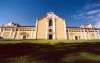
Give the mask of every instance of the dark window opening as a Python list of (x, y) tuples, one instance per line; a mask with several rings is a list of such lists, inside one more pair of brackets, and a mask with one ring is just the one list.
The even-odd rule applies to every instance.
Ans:
[(50, 29), (49, 32), (52, 32), (52, 29)]
[(26, 39), (26, 35), (23, 35), (23, 39)]
[(18, 31), (18, 29), (15, 30)]
[(78, 40), (78, 36), (75, 36), (75, 40)]
[(52, 35), (49, 35), (49, 39), (52, 39)]
[(53, 26), (52, 20), (49, 20), (49, 26)]
[(68, 32), (68, 30), (65, 31)]

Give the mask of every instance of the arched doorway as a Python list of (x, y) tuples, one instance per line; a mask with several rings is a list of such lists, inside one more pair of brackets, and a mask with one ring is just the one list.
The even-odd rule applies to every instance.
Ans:
[(75, 36), (75, 40), (78, 40), (78, 36)]
[(51, 39), (52, 39), (52, 35), (50, 34), (48, 38)]
[(23, 39), (26, 39), (26, 35), (23, 35)]

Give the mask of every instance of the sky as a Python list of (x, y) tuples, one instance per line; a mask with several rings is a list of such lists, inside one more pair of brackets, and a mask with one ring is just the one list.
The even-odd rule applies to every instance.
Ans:
[(66, 20), (66, 26), (81, 26), (82, 24), (86, 24), (90, 23), (94, 26), (96, 27), (100, 27), (100, 0), (0, 0), (0, 26), (4, 25), (2, 24), (6, 24), (10, 21), (12, 21), (12, 22), (20, 24), (20, 25), (35, 26), (36, 22), (35, 24), (36, 19), (41, 17), (47, 14), (47, 12), (51, 12), (50, 11), (54, 12), (57, 16), (61, 17), (61, 18)]

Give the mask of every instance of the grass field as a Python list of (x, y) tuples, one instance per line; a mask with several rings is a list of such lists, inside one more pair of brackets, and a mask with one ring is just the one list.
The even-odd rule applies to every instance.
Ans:
[(0, 63), (100, 63), (100, 40), (2, 40), (4, 41), (0, 41)]
[(35, 40), (28, 39), (30, 40), (26, 39), (28, 40), (4, 40), (0, 41), (0, 44), (5, 44), (9, 43), (13, 44), (20, 43), (25, 43), (23, 42), (28, 43), (39, 43), (37, 44), (42, 43), (40, 44), (45, 43), (55, 44), (58, 43), (77, 43), (90, 42), (100, 42), (100, 39), (92, 40), (40, 40), (42, 39), (38, 40), (33, 39)]

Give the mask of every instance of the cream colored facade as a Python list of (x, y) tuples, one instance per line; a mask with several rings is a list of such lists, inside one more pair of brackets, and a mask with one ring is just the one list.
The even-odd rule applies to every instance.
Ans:
[(5, 39), (65, 39), (74, 40), (89, 39), (100, 39), (99, 30), (99, 28), (97, 28), (93, 27), (90, 23), (85, 25), (83, 25), (79, 27), (66, 27), (66, 21), (63, 19), (59, 17), (52, 12), (48, 12), (47, 15), (42, 17), (38, 19), (36, 19), (36, 26), (22, 26), (18, 24), (14, 23), (10, 21), (10, 22), (0, 27), (0, 36), (4, 38)]

